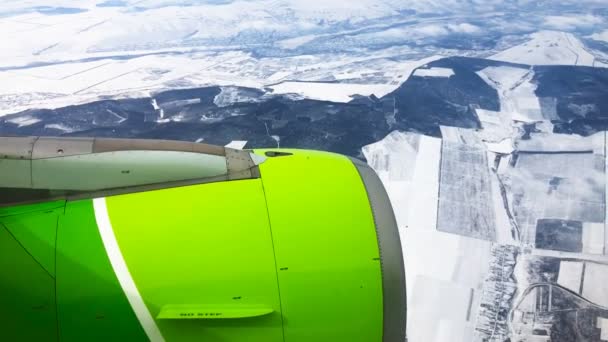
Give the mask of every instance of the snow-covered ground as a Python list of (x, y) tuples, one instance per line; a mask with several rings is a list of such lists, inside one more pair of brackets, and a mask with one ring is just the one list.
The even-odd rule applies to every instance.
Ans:
[[(67, 4), (63, 1), (54, 0), (46, 3), (47, 10), (37, 10), (32, 4), (2, 1), (2, 12), (10, 14), (10, 20), (0, 20), (0, 27), (7, 35), (3, 36), (3, 48), (0, 54), (1, 66), (26, 65), (44, 60), (77, 59), (105, 56), (120, 53), (168, 49), (228, 45), (241, 35), (249, 35), (253, 44), (263, 42), (267, 36), (273, 36), (290, 38), (294, 34), (322, 29), (318, 23), (323, 20), (329, 24), (347, 20), (371, 20), (397, 14), (407, 6), (401, 2), (394, 0), (373, 1), (363, 0), (353, 2), (348, 5), (336, 0), (308, 2), (305, 6), (301, 1), (288, 0), (228, 1), (125, 1), (115, 6), (104, 6), (102, 1), (90, 0)], [(45, 35), (40, 39), (42, 31)]]
[(401, 209), (395, 211), (399, 228), (414, 227), (421, 229), (432, 230), (436, 227), (437, 205), (439, 188), (439, 162), (441, 154), (441, 139), (409, 133), (394, 131), (382, 140), (376, 143), (363, 147), (363, 153), (371, 166), (387, 186), (387, 190), (393, 204)]
[[(277, 93), (293, 93), (316, 99), (346, 102), (355, 94), (383, 96), (407, 80), (412, 71), (442, 55), (492, 56), (495, 60), (532, 64), (600, 65), (573, 33), (542, 31), (532, 34), (529, 41), (518, 46), (517, 30), (530, 32), (529, 26), (516, 24), (528, 20), (527, 16), (504, 18), (512, 8), (500, 3), (487, 4), (474, 15), (469, 9), (470, 2), (438, 1), (359, 0), (347, 4), (337, 0), (305, 2), (294, 0), (218, 1), (171, 1), (159, 0), (106, 2), (102, 0), (88, 0), (72, 3), (62, 0), (51, 0), (43, 6), (12, 0), (2, 0), (0, 4), (0, 32), (3, 38), (0, 54), (0, 115), (32, 108), (53, 108), (92, 101), (100, 98), (145, 96), (160, 90), (212, 85), (262, 88), (269, 86)], [(604, 38), (606, 26), (594, 16), (557, 16), (548, 14), (546, 21), (537, 28), (558, 28), (557, 24), (568, 23), (563, 29), (575, 29), (593, 22), (595, 30), (587, 37)], [(451, 77), (455, 72), (445, 68), (420, 68), (414, 74), (423, 77)], [(485, 44), (482, 37), (496, 35), (497, 44)], [(501, 34), (506, 26), (511, 35), (502, 39)], [(321, 82), (325, 84), (295, 84), (291, 82)], [(456, 44), (443, 45), (451, 36)], [(332, 81), (351, 85), (326, 85)], [(411, 10), (426, 14), (417, 17)]]
[[(0, 51), (0, 115), (32, 108), (53, 108), (93, 101), (100, 98), (146, 96), (151, 92), (169, 89), (215, 85), (259, 88), (285, 80), (304, 81), (323, 81), (334, 80), (333, 74), (347, 74), (354, 70), (368, 70), (375, 80), (368, 82), (359, 74), (359, 86), (340, 86), (340, 98), (358, 93), (383, 95), (404, 82), (411, 71), (404, 49), (398, 48), (361, 54), (342, 55), (317, 53), (313, 55), (295, 55), (279, 58), (253, 56), (253, 47), (282, 38), (288, 50), (308, 40), (305, 32), (332, 31), (342, 20), (361, 21), (393, 16), (406, 7), (398, 1), (388, 0), (377, 2), (367, 0), (354, 2), (346, 6), (340, 1), (316, 1), (313, 7), (291, 0), (274, 0), (211, 2), (122, 1), (115, 4), (91, 0), (72, 3), (60, 0), (50, 1), (43, 9), (32, 4), (5, 0), (0, 3), (0, 31), (3, 37), (3, 47)], [(334, 98), (333, 91), (329, 91), (329, 100)], [(289, 84), (276, 87), (278, 91)]]
[(589, 262), (586, 265), (584, 275), (583, 288), (582, 295), (586, 298), (595, 303), (604, 307), (608, 307), (608, 286), (604, 285), (608, 283), (608, 265)]
[(567, 65), (594, 66), (595, 58), (592, 54), (587, 51), (584, 44), (571, 33), (552, 31), (541, 31), (531, 35), (530, 40), (520, 45), (515, 46), (492, 56), (488, 58), (495, 60), (513, 63), (533, 65)]
[(503, 154), (507, 155), (512, 153), (514, 150), (513, 143), (512, 139), (508, 138), (504, 139), (497, 143), (487, 142), (485, 142), (488, 151), (499, 154)]
[(557, 281), (558, 284), (573, 291), (578, 292), (580, 291), (581, 278), (583, 274), (583, 262), (577, 261), (571, 261), (565, 260), (560, 262), (560, 269)]
[[(365, 0), (352, 1), (347, 4), (338, 0), (315, 0), (306, 2), (295, 0), (217, 1), (192, 1), (130, 0), (113, 3), (100, 0), (88, 0), (70, 3), (63, 0), (46, 1), (43, 7), (31, 2), (5, 0), (0, 2), (0, 30), (3, 34), (3, 48), (0, 52), (0, 67), (18, 66), (74, 60), (167, 51), (207, 50), (221, 48), (253, 47), (267, 45), (288, 50), (300, 48), (317, 40), (330, 39), (336, 46), (349, 45), (349, 40), (363, 43), (405, 41), (410, 37), (417, 41), (458, 35), (460, 39), (476, 38), (490, 33), (504, 31), (511, 33), (520, 31), (529, 32), (529, 27), (519, 27), (529, 19), (534, 22), (534, 16), (502, 17), (508, 11), (525, 12), (525, 3), (514, 8), (499, 1), (477, 6), (479, 13), (472, 13), (469, 6), (480, 5), (469, 1), (435, 0), (383, 0), (379, 1)], [(575, 20), (591, 22), (596, 16), (578, 18), (573, 17), (563, 29), (575, 29), (585, 24)], [(538, 28), (557, 28), (555, 16), (547, 16), (548, 20)], [(599, 33), (603, 23), (595, 20)], [(424, 15), (416, 16), (412, 10)], [(540, 11), (530, 6), (536, 12)]]
[(421, 68), (416, 70), (415, 71), (413, 75), (415, 76), (424, 77), (449, 77), (454, 75), (454, 71), (452, 69), (446, 68), (440, 68), (437, 67), (433, 68), (425, 69)]
[(542, 121), (544, 119), (542, 114), (540, 102), (535, 93), (537, 85), (533, 84), (531, 81), (534, 75), (533, 69), (502, 66), (499, 67), (489, 67), (482, 70), (477, 73), (484, 81), (497, 90), (499, 95), (501, 112), (493, 114), (499, 118), (503, 116), (513, 121), (530, 122)]
[(40, 122), (41, 120), (37, 118), (35, 118), (28, 116), (23, 116), (25, 117), (20, 117), (9, 120), (8, 121), (8, 122), (16, 124), (20, 127), (27, 126)]
[[(553, 133), (554, 113), (542, 107), (536, 92), (537, 86), (533, 81), (535, 68), (527, 66), (502, 66), (483, 69), (476, 73), (499, 93), (500, 111), (475, 109), (483, 127), (476, 131), (450, 127), (441, 127), (442, 139), (411, 133), (393, 132), (380, 141), (362, 148), (364, 155), (385, 184), (395, 210), (404, 248), (408, 297), (408, 336), (411, 341), (461, 341), (502, 340), (509, 335), (509, 315), (498, 313), (510, 311), (531, 284), (543, 274), (537, 269), (540, 257), (560, 258), (562, 266), (555, 281), (599, 305), (608, 305), (608, 295), (603, 286), (608, 265), (608, 236), (606, 228), (606, 182), (605, 164), (606, 132), (600, 132), (587, 137)], [(538, 231), (539, 221), (547, 219), (554, 222), (555, 235), (568, 222), (580, 222), (581, 231), (572, 235), (555, 236), (556, 245), (543, 246), (543, 233)], [(486, 203), (471, 206), (448, 205), (456, 194), (449, 187), (454, 185), (470, 199), (459, 202), (474, 203), (482, 197)], [(453, 227), (439, 219), (442, 215), (450, 218), (455, 225), (466, 215), (472, 224)], [(535, 124), (536, 130), (524, 138), (522, 124)], [(481, 234), (470, 226), (495, 229), (495, 233)], [(573, 240), (580, 252), (565, 251)], [(485, 151), (487, 166), (482, 163), (481, 150)], [(482, 171), (489, 172), (489, 178), (476, 176)], [(587, 263), (588, 271), (583, 271), (582, 261)], [(450, 198), (441, 205), (444, 195)], [(491, 210), (494, 215), (484, 215)], [(483, 213), (477, 212), (483, 206)]]
[(274, 94), (297, 94), (303, 97), (312, 99), (345, 103), (351, 101), (354, 95), (370, 96), (371, 94), (381, 97), (394, 90), (394, 86), (388, 85), (350, 84), (344, 83), (302, 82), (283, 82), (276, 85), (269, 86)]
[[(605, 162), (603, 151), (605, 144), (603, 132), (587, 137), (535, 132), (527, 140), (521, 140), (514, 131), (513, 137), (497, 144), (485, 143), (489, 155), (502, 156), (503, 166), (495, 169), (494, 162), (489, 163), (491, 182), (489, 190), (492, 194), (490, 206), (494, 211), (494, 222), (486, 223), (496, 231), (496, 241), (469, 237), (468, 228), (446, 232), (438, 229), (438, 211), (452, 209), (438, 205), (442, 197), (450, 194), (439, 190), (447, 182), (439, 177), (461, 178), (463, 184), (472, 183), (466, 192), (484, 190), (467, 179), (472, 171), (454, 174), (459, 168), (458, 163), (469, 166), (471, 156), (460, 156), (450, 161), (449, 173), (442, 172), (446, 150), (442, 148), (442, 139), (412, 133), (392, 132), (381, 141), (364, 147), (363, 152), (368, 162), (376, 171), (386, 187), (395, 211), (402, 240), (406, 271), (408, 299), (408, 338), (413, 341), (480, 341), (487, 338), (499, 340), (508, 337), (508, 317), (498, 312), (512, 309), (531, 282), (530, 273), (540, 277), (535, 269), (539, 255), (563, 258), (557, 282), (599, 305), (608, 305), (608, 294), (602, 285), (607, 281), (608, 259), (604, 232), (605, 207), (596, 207), (594, 202), (606, 184), (606, 175), (590, 163)], [(535, 247), (536, 228), (529, 225), (544, 217), (589, 221), (584, 223), (580, 237), (582, 253), (569, 253)], [(452, 144), (458, 141), (476, 146), (473, 135), (481, 133), (453, 128), (443, 128), (445, 138)], [(562, 179), (560, 187), (546, 193), (553, 176)], [(517, 163), (509, 162), (514, 152), (524, 154)], [(561, 209), (555, 199), (571, 203)], [(581, 263), (593, 259), (584, 272)], [(568, 184), (578, 190), (571, 192)], [(603, 218), (596, 224), (597, 217)]]
[[(379, 98), (393, 91), (408, 79), (414, 70), (416, 74), (422, 69), (415, 69), (441, 58), (440, 56), (434, 56), (416, 61), (402, 61), (399, 67), (392, 71), (393, 78), (384, 84), (370, 84), (342, 83), (306, 82), (298, 82), (288, 81), (268, 86), (272, 90), (274, 94), (297, 94), (303, 97), (320, 100), (338, 102), (349, 102), (354, 95), (370, 96), (372, 94)], [(443, 70), (452, 70), (443, 68), (440, 72), (446, 74)], [(344, 74), (339, 75), (344, 77)]]
[[(326, 56), (322, 55), (281, 58), (257, 58), (248, 53), (237, 51), (227, 51), (218, 53), (201, 52), (170, 55), (150, 55), (122, 60), (106, 59), (84, 62), (63, 63), (20, 69), (0, 71), (0, 115), (17, 112), (31, 108), (55, 108), (94, 101), (102, 98), (113, 97), (117, 98), (149, 96), (151, 92), (179, 88), (187, 88), (216, 85), (248, 87), (262, 89), (268, 86), (277, 94), (294, 93), (315, 99), (342, 102), (348, 102), (355, 94), (382, 96), (394, 90), (407, 79), (413, 70), (440, 57), (436, 56), (414, 61), (401, 60), (397, 61), (386, 58), (394, 52), (381, 51), (365, 56), (347, 56), (324, 63)], [(322, 80), (335, 79), (334, 74), (344, 75), (359, 68), (365, 68), (375, 79), (367, 81), (365, 76), (358, 75), (359, 83), (327, 83)], [(275, 83), (279, 79), (290, 79), (309, 83), (287, 82)]]
[(600, 32), (592, 34), (590, 37), (595, 40), (601, 41), (608, 42), (608, 30), (605, 30)]
[(441, 232), (436, 229), (439, 188), (439, 170), (441, 154), (441, 139), (410, 133), (401, 133), (395, 131), (379, 142), (363, 147), (363, 152), (369, 163), (379, 175), (386, 187), (395, 210), (403, 244), (405, 261), (408, 298), (408, 338), (412, 341), (471, 341), (474, 331), (474, 325), (483, 284), (487, 271), (491, 242)]

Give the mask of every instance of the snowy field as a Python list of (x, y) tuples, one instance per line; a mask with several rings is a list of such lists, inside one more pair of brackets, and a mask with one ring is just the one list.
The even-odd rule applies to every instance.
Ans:
[(566, 65), (595, 66), (595, 58), (592, 54), (588, 52), (583, 43), (573, 35), (569, 33), (553, 31), (542, 31), (531, 35), (531, 39), (525, 43), (508, 49), (490, 57), (490, 59), (513, 63), (533, 65)]
[(415, 76), (422, 77), (449, 77), (454, 75), (454, 71), (452, 69), (446, 68), (432, 68), (428, 69), (420, 68), (415, 71), (413, 75)]
[(539, 99), (535, 94), (536, 86), (530, 82), (535, 72), (531, 69), (508, 67), (489, 67), (482, 70), (477, 73), (483, 80), (498, 91), (499, 96), (501, 103), (501, 112), (497, 114), (500, 117), (505, 116), (511, 120), (525, 122), (535, 122), (544, 120), (541, 110)]
[[(479, 156), (479, 165), (471, 166), (471, 156), (464, 156), (472, 145), (452, 146), (459, 153), (450, 158), (444, 145), (463, 141), (482, 148), (473, 131), (444, 128), (444, 140), (412, 133), (393, 132), (381, 141), (363, 148), (365, 157), (381, 178), (386, 187), (394, 207), (403, 241), (408, 295), (408, 337), (414, 341), (478, 341), (491, 335), (505, 337), (508, 332), (507, 316), (500, 318), (487, 308), (498, 307), (509, 308), (530, 284), (522, 272), (533, 272), (534, 262), (525, 255), (543, 255), (563, 258), (556, 283), (571, 289), (597, 305), (608, 307), (608, 294), (603, 286), (608, 269), (605, 239), (605, 193), (606, 173), (596, 165), (606, 163), (602, 154), (594, 155), (593, 151), (602, 152), (604, 148), (603, 133), (587, 138), (566, 137), (559, 139), (560, 135), (538, 134), (529, 140), (521, 140), (521, 148), (505, 154), (522, 153), (516, 164), (496, 169)], [(538, 249), (536, 227), (545, 217), (584, 221), (578, 240), (582, 249), (577, 253), (560, 251), (562, 244), (570, 243), (571, 236), (556, 236), (557, 242), (547, 249)], [(464, 196), (479, 200), (482, 196), (468, 192), (481, 190), (480, 185), (487, 184), (483, 207), (478, 203), (470, 208), (461, 205), (477, 202), (462, 198), (459, 202), (461, 207), (442, 204), (443, 198), (452, 196), (444, 190), (447, 175), (456, 181)], [(515, 266), (516, 258), (506, 266), (500, 253), (492, 257), (493, 247), (525, 254)], [(469, 229), (482, 223), (491, 231), (482, 234)], [(468, 226), (453, 218), (463, 214), (471, 215)], [(487, 172), (486, 181), (474, 176), (479, 172)], [(552, 177), (559, 177), (562, 183), (552, 186)], [(543, 148), (553, 151), (560, 149), (560, 153), (543, 154)], [(493, 185), (488, 182), (489, 176), (498, 180)], [(583, 262), (570, 260), (595, 260), (583, 266)], [(503, 278), (514, 271), (516, 278)], [(526, 154), (532, 148), (538, 155)]]
[[(258, 59), (247, 53), (236, 52), (188, 53), (173, 55), (151, 55), (120, 60), (104, 59), (92, 62), (73, 62), (5, 71), (0, 71), (0, 115), (32, 108), (53, 108), (89, 102), (110, 96), (116, 98), (147, 96), (151, 93), (169, 89), (186, 88), (214, 85), (230, 86), (234, 85), (262, 89), (267, 87), (275, 94), (295, 93), (305, 97), (322, 100), (348, 103), (353, 95), (368, 96), (372, 94), (381, 97), (394, 90), (408, 78), (414, 69), (440, 57), (431, 57), (416, 61), (392, 61), (384, 58), (387, 52), (380, 51), (374, 55), (366, 57), (344, 57), (329, 63), (324, 63), (324, 56)], [(375, 78), (367, 83), (328, 83), (322, 81), (335, 80), (334, 74), (343, 75), (359, 67), (367, 65)], [(277, 83), (281, 80), (297, 80), (298, 82), (285, 81)]]
[[(608, 294), (604, 291), (608, 266), (606, 223), (606, 132), (600, 132), (587, 137), (552, 133), (553, 114), (544, 110), (535, 92), (534, 68), (502, 66), (482, 69), (477, 74), (498, 93), (500, 111), (475, 109), (483, 128), (475, 130), (441, 126), (442, 139), (413, 133), (393, 132), (380, 141), (363, 148), (365, 157), (384, 182), (394, 207), (403, 240), (408, 291), (408, 334), (411, 341), (480, 341), (488, 338), (498, 341), (510, 335), (509, 315), (498, 313), (511, 310), (525, 292), (542, 274), (538, 269), (538, 257), (561, 259), (559, 271), (553, 281), (572, 290), (587, 300), (605, 308), (608, 304)], [(523, 125), (534, 125), (535, 131), (526, 133)]]
[(487, 273), (491, 245), (489, 242), (452, 234), (446, 234), (436, 230), (439, 187), (439, 174), (441, 154), (441, 143), (439, 139), (421, 135), (393, 132), (384, 139), (363, 149), (365, 156), (384, 182), (396, 212), (398, 224), (403, 240), (408, 298), (408, 337), (414, 341), (446, 341), (450, 339), (468, 342), (472, 338), (483, 282)]
[[(539, 26), (540, 32), (531, 32), (524, 23), (536, 17), (523, 15), (505, 19), (499, 10), (510, 11), (498, 3), (490, 5), (478, 14), (471, 13), (466, 2), (449, 4), (452, 14), (446, 12), (441, 1), (359, 0), (346, 5), (338, 0), (316, 1), (312, 4), (294, 0), (223, 1), (219, 2), (144, 0), (113, 1), (89, 0), (73, 3), (62, 0), (54, 0), (41, 7), (30, 2), (0, 1), (0, 31), (3, 36), (3, 47), (0, 51), (0, 115), (33, 108), (55, 108), (107, 98), (137, 97), (168, 89), (197, 87), (209, 85), (240, 86), (271, 90), (276, 94), (288, 93), (319, 100), (346, 102), (356, 95), (380, 97), (394, 90), (410, 76), (448, 78), (455, 72), (447, 68), (417, 68), (442, 56), (480, 56), (513, 63), (537, 65), (604, 65), (591, 52), (605, 56), (604, 52), (589, 49), (572, 33), (556, 31), (561, 28), (575, 30), (593, 22), (595, 30), (586, 36), (600, 42), (605, 36), (604, 24), (594, 16), (550, 16)], [(523, 79), (524, 84), (511, 93), (512, 102), (506, 110), (516, 113), (521, 110), (521, 120), (535, 120), (538, 106), (528, 94), (535, 89)], [(507, 79), (493, 79), (506, 87), (526, 75), (519, 71), (504, 75)], [(489, 45), (482, 39), (493, 36), (497, 43)], [(449, 37), (459, 43), (442, 46)], [(513, 36), (502, 38), (506, 26)], [(411, 9), (428, 15), (415, 17)], [(481, 73), (492, 80), (492, 70)], [(520, 30), (521, 38), (515, 39), (515, 31)]]

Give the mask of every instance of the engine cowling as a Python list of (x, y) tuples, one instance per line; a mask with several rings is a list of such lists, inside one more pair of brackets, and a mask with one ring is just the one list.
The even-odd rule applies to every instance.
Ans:
[[(405, 341), (405, 282), (401, 244), (390, 202), (376, 174), (365, 163), (332, 153), (288, 149), (243, 151), (175, 143), (169, 149), (166, 142), (93, 139), (84, 150), (66, 154), (74, 140), (47, 138), (54, 143), (46, 152), (64, 151), (49, 163), (49, 172), (74, 172), (72, 183), (69, 175), (43, 176), (45, 186), (6, 187), (0, 214), (0, 262), (0, 284), (4, 285), (0, 310), (7, 328), (0, 332), (3, 339), (14, 340), (295, 341)], [(30, 157), (10, 160), (30, 161), (30, 167), (43, 174), (33, 152)], [(17, 204), (6, 191), (22, 192)], [(184, 170), (172, 170), (176, 165), (188, 165)], [(34, 142), (32, 150), (44, 148)]]

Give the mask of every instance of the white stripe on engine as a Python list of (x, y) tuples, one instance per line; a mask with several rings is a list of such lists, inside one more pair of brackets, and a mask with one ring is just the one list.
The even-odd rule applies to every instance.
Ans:
[(109, 218), (105, 198), (95, 198), (93, 201), (95, 216), (98, 228), (106, 251), (112, 266), (120, 284), (136, 316), (150, 341), (155, 342), (163, 342), (164, 339), (154, 320), (146, 306), (130, 274), (122, 254), (120, 250)]

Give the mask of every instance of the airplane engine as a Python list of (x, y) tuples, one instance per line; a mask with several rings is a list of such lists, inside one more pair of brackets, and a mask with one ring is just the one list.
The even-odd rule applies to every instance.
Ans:
[(0, 341), (185, 341), (302, 342), (317, 341), (404, 342), (406, 317), (405, 282), (402, 249), (395, 219), (386, 191), (374, 171), (361, 161), (333, 153), (288, 149), (239, 150), (203, 144), (171, 141), (87, 138), (1, 137), (0, 148)]

